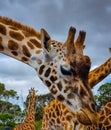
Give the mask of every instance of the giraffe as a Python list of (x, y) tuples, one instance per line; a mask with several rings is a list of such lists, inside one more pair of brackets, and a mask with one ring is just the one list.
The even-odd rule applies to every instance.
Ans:
[[(84, 130), (84, 125), (79, 123), (77, 120), (76, 116), (77, 115), (71, 112), (70, 111), (67, 107), (65, 107), (62, 103), (55, 99), (56, 100), (53, 100), (50, 104), (45, 107), (44, 108), (44, 112), (42, 122), (42, 129), (40, 130), (51, 130), (55, 128), (56, 130), (60, 130), (61, 127), (61, 130)], [(89, 72), (88, 77), (88, 81), (91, 88), (95, 87), (93, 86), (95, 85), (111, 73), (111, 58), (109, 58), (106, 62), (95, 69)]]
[(91, 64), (90, 58), (89, 57), (84, 55), (83, 52), (83, 45), (85, 38), (86, 33), (84, 31), (80, 31), (77, 39), (74, 45), (74, 38), (76, 31), (75, 27), (70, 27), (66, 41), (63, 43), (52, 40), (50, 36), (46, 31), (45, 29), (41, 29), (40, 33), (31, 28), (21, 24), (8, 18), (2, 17), (0, 17), (0, 53), (7, 55), (25, 63), (29, 65), (35, 69), (39, 77), (48, 88), (54, 97), (60, 101), (74, 113), (77, 113), (77, 117), (80, 122), (87, 122), (87, 124), (91, 124), (91, 122), (97, 123), (98, 117), (97, 110), (97, 106), (94, 100), (94, 98), (91, 90), (87, 80), (88, 80), (88, 74)]
[[(87, 130), (98, 130), (96, 129), (101, 130), (110, 130), (111, 128), (111, 101), (107, 103), (106, 104), (99, 113), (100, 115), (100, 116), (99, 120), (98, 125), (87, 126)], [(82, 130), (84, 130), (83, 128)]]
[(31, 88), (29, 91), (29, 96), (28, 94), (29, 102), (29, 106), (27, 115), (23, 122), (23, 123), (20, 124), (15, 127), (14, 130), (36, 130), (35, 127), (34, 123), (35, 125), (35, 108), (34, 110), (35, 105), (36, 95), (34, 88)]
[(44, 112), (42, 122), (42, 126), (41, 130), (76, 130), (74, 129), (79, 130), (83, 130), (84, 126), (83, 124), (78, 123), (78, 121), (76, 116), (77, 115), (73, 113), (59, 101), (55, 99), (53, 101), (48, 104), (48, 105), (44, 107)]
[(105, 63), (96, 68), (91, 71), (90, 72), (88, 76), (88, 81), (90, 85), (90, 86), (92, 89), (95, 85), (101, 81), (107, 76), (111, 73), (111, 56)]

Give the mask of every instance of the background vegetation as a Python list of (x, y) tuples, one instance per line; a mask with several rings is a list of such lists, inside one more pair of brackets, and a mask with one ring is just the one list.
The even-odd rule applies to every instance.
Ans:
[[(10, 127), (11, 130), (15, 127), (15, 125), (22, 122), (26, 115), (28, 107), (28, 98), (26, 98), (26, 101), (24, 103), (24, 110), (22, 110), (20, 106), (18, 104), (14, 104), (10, 102), (13, 100), (20, 100), (20, 98), (17, 93), (16, 91), (12, 90), (6, 90), (5, 85), (1, 83), (0, 84), (0, 130), (4, 130), (4, 128), (9, 127)], [(36, 130), (40, 130), (41, 126), (41, 122), (43, 113), (43, 110), (44, 106), (48, 105), (50, 101), (51, 102), (54, 99), (50, 93), (49, 94), (41, 95), (37, 95), (36, 105), (35, 110), (36, 108), (35, 115), (36, 122), (35, 124)], [(106, 83), (99, 87), (97, 95), (95, 95), (95, 99), (98, 105), (99, 109), (101, 109), (107, 102), (111, 101), (111, 83)]]

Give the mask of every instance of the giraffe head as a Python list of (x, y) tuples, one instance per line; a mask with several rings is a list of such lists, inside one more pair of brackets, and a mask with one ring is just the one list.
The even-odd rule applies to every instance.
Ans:
[(97, 119), (96, 108), (96, 104), (94, 100), (93, 95), (90, 88), (88, 84), (88, 75), (91, 64), (90, 59), (88, 56), (83, 55), (83, 51), (84, 45), (83, 45), (85, 38), (85, 34), (87, 34), (83, 31), (80, 31), (79, 35), (75, 43), (74, 42), (74, 38), (76, 30), (75, 28), (71, 27), (69, 30), (68, 36), (66, 42), (62, 43), (52, 40), (51, 39), (48, 33), (43, 29), (41, 31), (41, 40), (44, 51), (45, 58), (45, 62), (41, 64), (38, 70), (37, 69), (40, 78), (45, 84), (49, 89), (55, 98), (56, 98), (60, 101), (66, 106), (74, 113), (77, 113), (78, 120), (84, 124), (86, 124), (97, 123), (98, 117)]
[[(29, 95), (28, 93), (27, 99), (29, 100), (30, 104), (34, 104), (35, 107), (36, 94), (36, 92), (34, 88), (31, 88), (29, 91)], [(30, 106), (30, 105), (29, 104), (29, 106)]]

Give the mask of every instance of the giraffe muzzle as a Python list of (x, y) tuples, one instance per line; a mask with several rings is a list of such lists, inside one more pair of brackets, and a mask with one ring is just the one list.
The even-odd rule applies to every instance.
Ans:
[(86, 109), (82, 109), (81, 111), (77, 112), (77, 118), (79, 122), (85, 125), (87, 125), (98, 124), (99, 118), (99, 114), (97, 113), (92, 112)]

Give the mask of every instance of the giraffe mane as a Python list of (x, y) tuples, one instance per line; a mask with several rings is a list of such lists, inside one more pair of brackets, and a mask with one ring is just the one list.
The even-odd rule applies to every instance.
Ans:
[(0, 22), (1, 22), (7, 25), (11, 25), (17, 29), (19, 29), (28, 33), (31, 35), (34, 35), (38, 37), (39, 36), (40, 38), (40, 33), (36, 31), (36, 30), (32, 28), (27, 26), (27, 25), (22, 24), (11, 19), (3, 16), (0, 16)]

